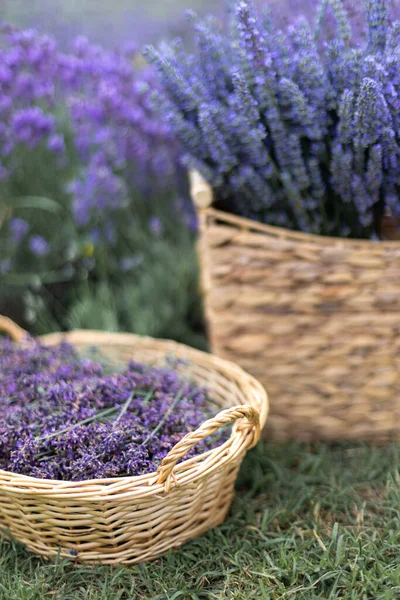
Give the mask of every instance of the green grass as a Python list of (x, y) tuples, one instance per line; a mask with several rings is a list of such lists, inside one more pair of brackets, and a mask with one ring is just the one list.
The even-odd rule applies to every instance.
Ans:
[(242, 469), (237, 488), (237, 495), (228, 518), (222, 526), (157, 561), (131, 568), (91, 567), (75, 567), (65, 561), (49, 564), (4, 540), (0, 548), (0, 600), (142, 600), (249, 599), (294, 600), (328, 600), (341, 598), (351, 600), (394, 600), (400, 598), (400, 477), (398, 471), (400, 446), (393, 444), (382, 448), (368, 448), (356, 445), (310, 448), (294, 445), (287, 446), (261, 445), (249, 454)]

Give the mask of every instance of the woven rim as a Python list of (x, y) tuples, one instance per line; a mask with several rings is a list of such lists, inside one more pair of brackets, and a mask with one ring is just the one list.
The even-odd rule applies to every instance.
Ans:
[[(71, 498), (71, 494), (77, 499), (103, 500), (107, 497), (120, 498), (126, 495), (133, 499), (153, 496), (169, 491), (172, 485), (177, 486), (190, 483), (202, 475), (230, 462), (239, 454), (254, 446), (258, 441), (267, 418), (269, 407), (267, 393), (259, 382), (235, 364), (198, 350), (167, 340), (160, 340), (128, 334), (110, 333), (85, 330), (78, 330), (65, 334), (58, 333), (42, 336), (41, 340), (46, 344), (53, 345), (64, 339), (77, 346), (113, 346), (132, 348), (137, 347), (146, 357), (164, 358), (169, 355), (187, 360), (197, 367), (217, 371), (228, 380), (240, 383), (241, 390), (250, 404), (236, 406), (223, 410), (212, 418), (206, 421), (196, 430), (189, 433), (177, 443), (164, 459), (157, 472), (143, 475), (79, 481), (65, 481), (41, 479), (0, 470), (0, 489), (4, 492), (17, 493), (22, 495), (51, 496), (58, 499)], [(193, 458), (176, 464), (196, 443), (215, 432), (218, 428), (227, 423), (234, 423), (231, 436), (224, 444)], [(1, 316), (0, 321), (0, 329), (10, 335), (17, 341), (21, 341), (25, 333), (19, 326), (11, 327), (12, 321)], [(256, 404), (259, 411), (251, 404)]]
[(214, 196), (212, 188), (202, 177), (197, 171), (189, 171), (191, 186), (191, 196), (196, 207), (199, 213), (203, 215), (239, 228), (267, 234), (272, 237), (285, 240), (317, 245), (330, 246), (345, 246), (350, 248), (371, 247), (375, 246), (377, 250), (384, 248), (395, 250), (400, 252), (400, 242), (395, 240), (377, 242), (365, 239), (352, 239), (324, 236), (295, 231), (262, 223), (213, 208)]
[(0, 315), (0, 332), (2, 332), (9, 336), (15, 343), (20, 343), (25, 335), (26, 335), (26, 331), (10, 319), (4, 316)]

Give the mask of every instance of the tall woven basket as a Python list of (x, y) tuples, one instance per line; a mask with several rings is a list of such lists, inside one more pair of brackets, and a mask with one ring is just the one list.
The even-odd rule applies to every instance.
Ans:
[(202, 272), (202, 285), (211, 346), (214, 353), (239, 364), (255, 376), (266, 386), (273, 401), (266, 431), (269, 436), (278, 440), (294, 439), (302, 441), (352, 439), (367, 440), (385, 440), (400, 435), (400, 243), (344, 240), (303, 234), (261, 224), (216, 210), (212, 206), (212, 190), (197, 173), (191, 173), (192, 197), (198, 209), (200, 224), (199, 254)]
[[(265, 391), (257, 381), (238, 367), (223, 360), (169, 341), (163, 341), (131, 335), (86, 331), (74, 331), (67, 335), (53, 334), (42, 338), (45, 344), (55, 344), (65, 337), (78, 348), (97, 347), (104, 355), (125, 361), (132, 359), (154, 365), (163, 365), (167, 356), (182, 358), (180, 372), (208, 388), (213, 398), (222, 409), (217, 415), (183, 438), (169, 453), (156, 473), (140, 476), (78, 482), (57, 481), (37, 479), (0, 470), (0, 530), (6, 531), (33, 551), (47, 557), (63, 556), (85, 563), (131, 564), (155, 558), (169, 549), (177, 547), (221, 523), (225, 518), (233, 496), (235, 479), (245, 453), (258, 441), (259, 433), (267, 418), (268, 402)], [(195, 444), (227, 423), (233, 423), (232, 434), (224, 444), (208, 452), (189, 460), (183, 460), (186, 454)], [(0, 329), (6, 330), (16, 341), (22, 341), (24, 332), (8, 320), (0, 317)]]

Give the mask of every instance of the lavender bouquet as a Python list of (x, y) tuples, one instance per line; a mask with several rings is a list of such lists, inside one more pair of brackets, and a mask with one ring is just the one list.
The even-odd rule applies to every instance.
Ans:
[(400, 22), (390, 22), (387, 0), (365, 0), (365, 31), (354, 39), (342, 0), (320, 0), (315, 23), (301, 18), (281, 31), (275, 26), (273, 16), (269, 12), (257, 13), (250, 0), (233, 0), (230, 5), (229, 24), (225, 32), (214, 19), (199, 20), (192, 12), (189, 16), (195, 33), (197, 53), (188, 55), (179, 42), (146, 50), (146, 55), (161, 74), (165, 95), (153, 98), (160, 112), (171, 127), (182, 146), (184, 164), (199, 171), (215, 189), (219, 208), (259, 221), (318, 234), (373, 239), (381, 236), (381, 222), (385, 215), (397, 220), (400, 212), (399, 187), (400, 153)]
[[(2, 413), (0, 428), (0, 469), (40, 478), (77, 481), (89, 479), (139, 475), (155, 471), (168, 452), (187, 433), (195, 429), (210, 415), (210, 400), (205, 390), (180, 377), (172, 367), (156, 368), (131, 362), (127, 365), (115, 365), (100, 359), (96, 353), (85, 357), (79, 355), (72, 345), (65, 342), (53, 347), (46, 347), (33, 338), (22, 346), (17, 346), (8, 340), (0, 337), (0, 394)], [(226, 438), (223, 432), (197, 444), (187, 457), (207, 451)]]

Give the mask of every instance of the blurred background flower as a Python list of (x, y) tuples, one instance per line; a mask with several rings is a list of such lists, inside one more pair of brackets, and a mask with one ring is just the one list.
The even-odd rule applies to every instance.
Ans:
[[(0, 39), (0, 150), (1, 168), (0, 191), (0, 309), (36, 332), (76, 327), (136, 330), (141, 317), (142, 294), (138, 292), (141, 277), (151, 271), (154, 261), (162, 256), (163, 270), (147, 290), (155, 298), (143, 300), (147, 308), (153, 306), (154, 318), (145, 320), (155, 335), (167, 335), (176, 301), (170, 298), (171, 310), (156, 306), (169, 295), (164, 291), (167, 277), (178, 277), (182, 265), (175, 256), (186, 246), (185, 259), (191, 270), (186, 276), (194, 291), (196, 272), (191, 230), (186, 225), (194, 219), (187, 200), (186, 182), (179, 167), (177, 150), (168, 126), (155, 116), (149, 99), (158, 86), (153, 71), (139, 57), (136, 47), (126, 44), (119, 50), (106, 50), (82, 36), (73, 39), (66, 51), (61, 51), (55, 37), (32, 29), (21, 30), (8, 25), (2, 27)], [(182, 305), (181, 321), (188, 322), (189, 300)], [(185, 339), (184, 325), (179, 325), (175, 338)], [(174, 290), (186, 287), (187, 282), (173, 281)]]

